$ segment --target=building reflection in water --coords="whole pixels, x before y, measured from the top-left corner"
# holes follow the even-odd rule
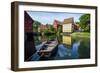
[[[64,42],[62,42],[67,49],[67,55],[70,56],[71,56],[71,48],[72,40],[71,36],[64,36],[62,37],[63,41]]]
[[[45,58],[45,60],[50,60],[48,59],[53,60],[58,60],[73,59],[78,59],[82,56],[82,57],[84,56],[79,53],[81,52],[80,51],[83,53],[84,48],[80,48],[85,46],[84,45],[84,43],[82,47],[81,45],[80,47],[82,40],[84,41],[82,38],[81,40],[77,38],[77,39],[74,38],[70,36],[60,35],[61,36],[56,36],[58,40],[59,44],[58,42],[58,47],[54,49],[57,49],[55,55],[52,56],[48,58]],[[36,35],[35,40],[35,44],[38,44],[35,46],[37,51],[40,50],[43,45],[43,41],[44,42],[53,38],[55,37],[53,35],[52,37],[50,36],[46,37],[48,36],[43,36],[37,37]],[[31,59],[29,60],[34,61],[42,60],[42,59],[37,53],[36,51],[35,55],[34,53]],[[85,43],[87,46],[88,44],[87,42],[87,44]],[[84,57],[85,59],[87,56]],[[43,59],[44,61],[44,58]]]
[[[58,46],[58,51],[56,55],[55,59],[72,59],[80,57],[79,56],[78,52],[78,48],[80,44],[79,40],[78,42],[74,41],[72,41],[72,37],[71,36],[67,36],[63,35],[62,37],[62,41]]]
[[[63,35],[61,39],[63,40],[61,42],[58,46],[58,51],[56,55],[55,59],[65,59],[67,55],[68,56],[71,56],[71,45],[72,41],[71,36],[65,36]]]
[[[71,36],[62,36],[62,42],[67,48],[71,48],[72,39]]]

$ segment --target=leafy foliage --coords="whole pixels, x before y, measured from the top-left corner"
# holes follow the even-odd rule
[[[90,14],[86,14],[82,15],[79,19],[80,21],[80,26],[83,31],[88,31],[89,33],[90,29]]]
[[[38,27],[42,24],[40,22],[36,21],[34,21],[33,26],[33,31],[38,32]]]

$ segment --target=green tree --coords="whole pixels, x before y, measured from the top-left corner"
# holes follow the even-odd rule
[[[79,22],[74,22],[77,24],[79,24]]]
[[[55,32],[52,24],[51,26],[50,24],[49,28],[50,32],[54,33]]]
[[[33,26],[33,32],[38,32],[38,29],[41,24],[40,22],[36,21],[34,21]]]
[[[59,26],[58,30],[61,34],[62,30],[62,26]]]
[[[59,26],[58,29],[57,33],[60,34],[62,33],[62,26]]]
[[[82,15],[79,19],[80,21],[79,25],[80,23],[80,26],[83,31],[88,31],[89,33],[90,29],[90,14],[86,14]]]

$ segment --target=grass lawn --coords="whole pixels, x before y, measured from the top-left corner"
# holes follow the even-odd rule
[[[74,32],[70,35],[74,37],[85,37],[89,38],[90,37],[90,33],[88,32]]]

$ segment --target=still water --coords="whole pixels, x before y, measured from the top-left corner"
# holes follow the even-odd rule
[[[35,44],[35,45],[37,52],[34,53],[31,58],[30,61],[34,61],[49,60],[60,60],[75,59],[83,59],[90,58],[90,38],[86,37],[73,37],[69,35],[70,36],[64,35],[57,36],[55,35],[50,35],[52,36],[48,35],[50,36],[34,36]],[[56,41],[59,42],[56,44],[58,44],[56,48],[53,48],[56,50],[54,50],[50,52],[51,54],[51,56],[46,57],[42,57],[37,53],[41,48],[44,44],[42,44],[46,41],[54,40],[57,39]],[[54,51],[55,53],[52,52]]]

